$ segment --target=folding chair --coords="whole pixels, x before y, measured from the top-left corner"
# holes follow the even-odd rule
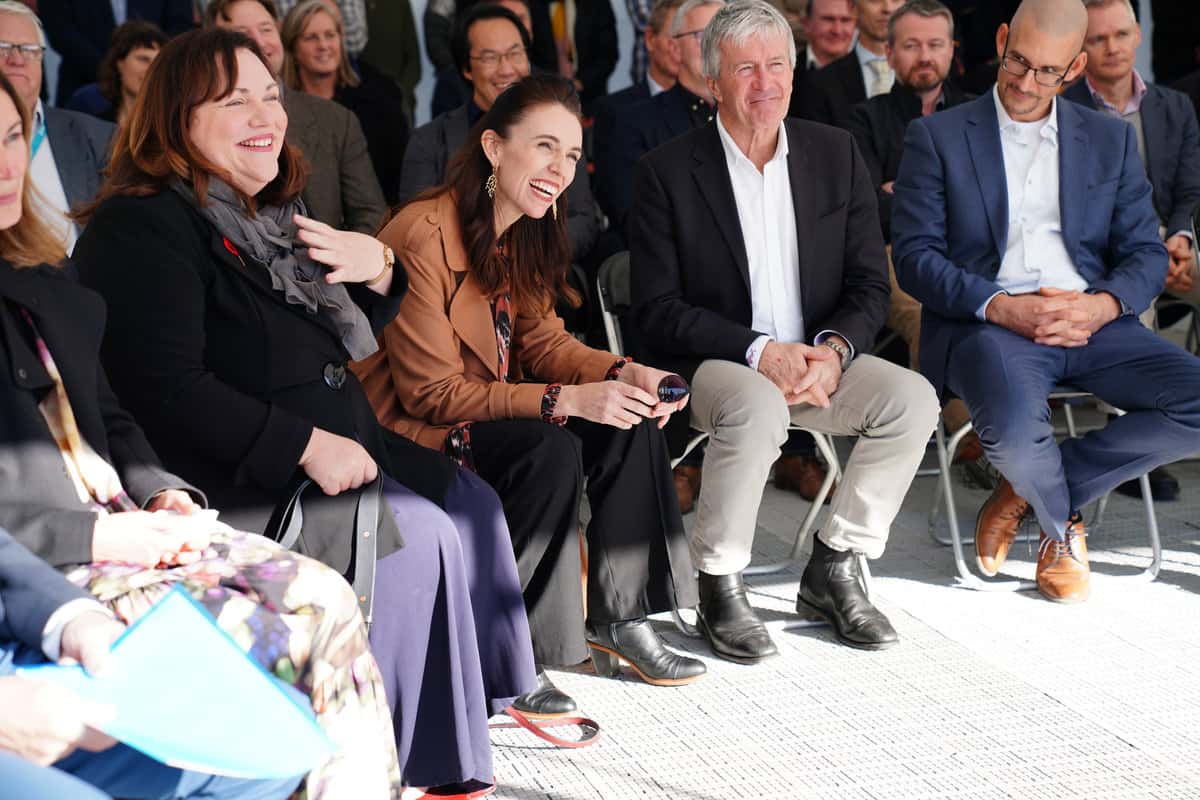
[[[1037,589],[1034,582],[1023,580],[993,580],[980,578],[969,567],[964,554],[964,544],[973,544],[974,537],[964,538],[960,531],[950,466],[952,453],[956,452],[959,443],[973,428],[970,421],[947,438],[940,420],[935,430],[935,436],[939,483],[935,492],[930,514],[930,533],[939,544],[953,547],[958,586],[983,591],[1016,591]],[[1156,514],[1147,473],[1139,479],[1144,506],[1148,537],[1152,554],[1151,564],[1139,573],[1120,579],[1142,582],[1154,581],[1159,571],[1163,559]],[[1078,434],[1070,404],[1071,400],[1096,397],[1092,394],[1069,386],[1058,386],[1050,394],[1048,400],[1064,400],[1068,437],[1076,438]],[[936,533],[936,517],[944,498],[950,539],[940,538]],[[1108,500],[1107,494],[1098,503],[1096,516],[1091,526],[1093,534],[1099,529]],[[1115,414],[1124,415],[1124,411],[1113,408]]]

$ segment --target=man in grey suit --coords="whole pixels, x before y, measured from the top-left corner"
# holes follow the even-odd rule
[[[29,173],[42,201],[41,215],[59,235],[68,253],[72,250],[79,231],[75,223],[67,218],[69,211],[94,198],[100,186],[102,169],[106,163],[110,139],[115,129],[112,124],[87,115],[45,106],[39,98],[42,85],[42,61],[46,46],[46,38],[38,17],[24,4],[7,0],[0,2],[0,41],[11,43],[11,49],[0,61],[0,69],[13,85],[25,106],[31,110],[34,120]]]
[[[336,228],[374,234],[382,225],[387,207],[369,156],[365,139],[356,116],[338,103],[284,87],[281,82],[283,104],[288,116],[287,140],[301,149],[310,166],[310,175],[302,196],[310,216]],[[228,28],[247,35],[256,42],[276,76],[282,75],[284,52],[279,33],[279,17],[273,0],[213,0],[205,9],[205,26]]]

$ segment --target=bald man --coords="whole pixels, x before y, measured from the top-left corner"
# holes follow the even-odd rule
[[[1010,25],[1000,25],[995,42],[1001,61],[994,90],[976,100],[913,122],[908,130],[894,195],[893,252],[899,285],[924,305],[920,365],[935,387],[964,399],[988,457],[1006,478],[979,512],[976,528],[977,565],[986,576],[1000,570],[1023,516],[1032,509],[1043,531],[1037,566],[1037,589],[1049,600],[1069,603],[1086,599],[1090,582],[1084,528],[1079,509],[1125,481],[1200,449],[1200,360],[1143,327],[1136,318],[1163,289],[1169,262],[1132,125],[1056,97],[1060,86],[1081,76],[1088,57],[1081,51],[1089,18],[1080,0],[1024,0]],[[1080,387],[1129,412],[1101,429],[1056,445],[1046,397],[1060,382]]]

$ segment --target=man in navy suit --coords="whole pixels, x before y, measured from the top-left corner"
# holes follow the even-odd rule
[[[40,0],[39,9],[52,45],[62,58],[56,96],[57,103],[65,104],[75,90],[85,84],[95,81],[99,65],[108,49],[110,36],[115,27],[129,20],[138,19],[155,23],[170,37],[194,27],[194,14],[191,0]]]
[[[1200,306],[1200,283],[1191,232],[1192,214],[1200,203],[1200,131],[1189,98],[1180,92],[1145,82],[1134,66],[1135,56],[1143,36],[1129,0],[1084,0],[1089,22],[1084,48],[1088,58],[1084,78],[1063,92],[1062,97],[1127,121],[1135,128],[1140,154],[1153,190],[1152,198],[1170,259],[1165,289],[1171,294]],[[1150,473],[1151,492],[1156,500],[1173,500],[1179,493],[1179,483],[1161,466]],[[1140,484],[1130,480],[1117,489],[1124,494],[1140,497]]]
[[[225,800],[283,800],[300,780],[255,781],[211,776],[169,767],[118,743],[96,730],[113,711],[80,698],[58,685],[13,674],[16,665],[41,662],[46,658],[71,658],[93,673],[104,668],[109,648],[124,629],[106,609],[0,529],[0,709],[0,783],[5,797],[33,800],[105,800],[110,792],[124,798],[221,798]]]
[[[900,286],[923,303],[920,367],[939,391],[949,390],[965,401],[989,458],[1006,478],[981,510],[976,527],[977,561],[984,574],[996,574],[1025,514],[1032,507],[1043,532],[1037,567],[1038,590],[1051,601],[1072,602],[1087,597],[1089,580],[1084,527],[1078,510],[1124,481],[1200,449],[1200,360],[1142,327],[1137,318],[1162,290],[1169,262],[1132,125],[1056,98],[1059,87],[1082,74],[1088,57],[1080,51],[1089,20],[1080,0],[1024,0],[1009,26],[1003,24],[996,35],[1001,64],[993,93],[911,124],[895,189],[892,250]],[[1056,445],[1046,396],[1057,383],[1071,383],[1129,412],[1103,428]]]

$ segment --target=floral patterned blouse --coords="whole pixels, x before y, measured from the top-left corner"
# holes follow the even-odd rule
[[[501,382],[509,382],[511,354],[512,320],[511,299],[507,291],[497,296],[491,303],[492,314],[497,341]],[[448,432],[443,447],[443,452],[464,468],[475,471],[470,432],[472,422],[468,421],[458,424]],[[562,387],[562,383],[551,383],[546,388],[542,398],[540,418],[543,422],[561,426],[567,422],[567,417],[555,415],[555,410]],[[605,380],[615,380],[619,377],[621,370],[631,359],[627,357],[619,357],[605,374]],[[498,247],[502,248],[503,244],[498,242]]]

